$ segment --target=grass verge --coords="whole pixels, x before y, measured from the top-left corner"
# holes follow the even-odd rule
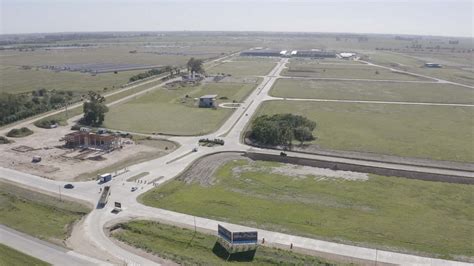
[[[275,231],[338,242],[365,246],[399,252],[405,252],[451,259],[461,259],[474,256],[472,245],[472,236],[474,232],[474,186],[423,181],[403,178],[369,175],[367,180],[350,180],[312,174],[299,174],[301,167],[287,169],[288,165],[274,162],[238,160],[224,164],[213,175],[214,180],[210,186],[201,186],[198,180],[188,184],[176,179],[140,196],[140,201],[149,206],[166,209],[183,213]]]
[[[21,266],[43,266],[52,265],[48,263],[28,255],[24,253],[14,249],[2,244],[0,244],[0,265],[4,265],[6,266],[10,265]]]
[[[270,92],[271,96],[286,98],[305,98],[309,99],[313,98],[337,100],[353,100],[376,101],[396,101],[419,102],[450,103],[473,104],[474,100],[472,89],[449,84],[433,83],[409,83],[358,81],[360,82],[350,81],[319,80],[299,80],[279,79]]]
[[[149,174],[149,172],[144,172],[140,173],[127,179],[126,181],[129,182],[133,182]]]
[[[260,246],[255,252],[244,252],[231,256],[227,262],[228,253],[218,243],[217,245],[215,236],[205,234],[156,222],[138,220],[118,225],[121,229],[112,233],[112,236],[125,243],[152,253],[157,255],[162,258],[170,260],[183,265],[224,265],[228,264],[249,265],[332,265],[327,262],[312,256],[298,254],[288,251]]]
[[[73,224],[80,219],[91,210],[86,207],[78,203],[64,200],[60,201],[54,197],[38,193],[19,187],[4,182],[0,182],[0,223],[17,230],[41,239],[49,241],[63,246],[63,242],[69,235]]]

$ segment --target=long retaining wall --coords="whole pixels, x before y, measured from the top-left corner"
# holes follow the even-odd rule
[[[385,168],[372,166],[361,165],[346,163],[325,161],[321,160],[277,155],[252,152],[248,152],[243,155],[253,160],[257,160],[272,161],[300,165],[339,170],[359,172],[367,173],[386,176],[394,176],[421,180],[453,183],[466,184],[474,184],[474,178],[438,174],[403,170]]]

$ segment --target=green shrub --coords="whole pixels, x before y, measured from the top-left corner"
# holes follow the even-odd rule
[[[12,141],[7,138],[3,136],[0,136],[0,144],[8,144],[12,142]]]
[[[7,137],[23,137],[28,136],[34,133],[33,132],[33,131],[28,128],[24,127],[23,127],[19,129],[16,128],[11,130],[7,133]]]
[[[40,128],[50,129],[54,125],[59,125],[61,121],[60,121],[56,119],[41,119],[43,120],[39,120],[35,122],[34,121],[34,125]]]

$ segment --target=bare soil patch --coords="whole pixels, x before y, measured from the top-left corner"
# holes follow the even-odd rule
[[[84,149],[68,149],[63,147],[64,142],[63,137],[72,131],[68,128],[64,127],[59,127],[54,129],[49,129],[35,128],[35,134],[30,136],[18,139],[13,143],[2,145],[0,147],[0,167],[9,168],[55,180],[73,180],[78,177],[81,181],[93,178],[98,171],[117,171],[130,164],[134,164],[136,160],[140,160],[144,158],[157,158],[169,153],[176,149],[176,144],[170,141],[153,139],[153,140],[128,141],[123,144],[123,148],[108,152],[98,150]],[[40,157],[41,161],[35,163],[31,162],[34,156]]]

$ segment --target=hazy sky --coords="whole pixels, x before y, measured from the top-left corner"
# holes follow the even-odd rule
[[[379,33],[435,35],[456,36],[473,36],[473,22],[474,0],[315,0],[159,0],[0,0],[0,33],[68,32],[77,31],[153,31],[198,30],[259,31],[291,31]]]

